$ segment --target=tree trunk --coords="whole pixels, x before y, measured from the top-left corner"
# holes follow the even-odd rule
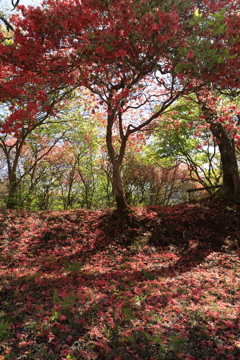
[[[19,206],[19,201],[17,193],[18,191],[18,187],[16,181],[9,181],[9,186],[8,195],[6,201],[6,205],[7,209],[17,209]]]
[[[235,154],[235,149],[234,140],[230,139],[226,130],[222,124],[217,122],[210,122],[210,129],[218,144],[219,149],[221,158],[222,169],[223,173],[223,184],[222,188],[217,195],[217,199],[223,197],[224,195],[233,194],[237,196],[239,195],[239,180],[238,167]]]
[[[6,207],[9,209],[17,209],[21,205],[18,192],[19,192],[19,188],[20,182],[18,178],[17,180],[17,169],[19,161],[20,156],[25,139],[25,137],[22,137],[24,138],[20,140],[16,140],[16,141],[13,145],[9,146],[7,144],[6,139],[3,139],[0,144],[1,148],[3,151],[6,158],[7,163],[8,175],[8,195],[6,201]],[[12,152],[13,148],[15,150]]]
[[[113,173],[113,188],[116,200],[117,209],[119,213],[123,213],[128,207],[126,201],[124,189],[123,182],[120,169],[123,159],[125,151],[126,145],[126,138],[122,137],[121,145],[120,150],[118,155],[116,154],[113,143],[112,131],[114,122],[114,117],[111,113],[108,117],[108,121],[106,137],[106,141],[108,152],[109,157],[111,162]],[[109,106],[109,112],[111,109]]]
[[[113,169],[113,183],[114,191],[116,199],[117,208],[120,212],[125,210],[126,208],[127,210],[127,205],[125,195],[122,178],[120,170],[120,165],[116,159],[113,163],[112,161]]]
[[[206,122],[210,125],[210,130],[218,145],[220,153],[222,169],[223,177],[223,184],[221,189],[216,195],[212,201],[214,202],[220,199],[229,195],[233,195],[238,197],[240,192],[240,183],[239,178],[238,167],[236,159],[234,139],[230,138],[228,133],[222,123],[218,122],[218,117],[216,111],[209,108],[207,106],[201,99],[197,94],[198,102],[201,107],[202,111],[206,118]]]

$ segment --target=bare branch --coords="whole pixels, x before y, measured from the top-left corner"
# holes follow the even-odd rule
[[[5,24],[8,32],[9,31],[11,30],[14,31],[14,28],[13,27],[6,18],[2,15],[0,15],[0,18]]]
[[[14,1],[12,0],[13,9],[11,10],[15,10],[15,9],[18,5],[20,0],[17,0],[14,4]]]

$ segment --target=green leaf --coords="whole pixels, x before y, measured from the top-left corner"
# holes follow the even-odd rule
[[[193,17],[195,21],[199,22],[201,20],[202,16],[203,15],[199,13],[199,9],[197,8],[194,12]]]
[[[237,54],[233,55],[227,55],[226,58],[229,59],[234,59],[239,55]]]
[[[215,14],[212,15],[216,20],[221,21],[224,19],[224,16],[226,12],[226,9],[224,8],[223,7],[220,11]]]
[[[223,60],[221,56],[218,56],[216,60],[217,63],[219,64],[223,62]]]
[[[9,336],[10,334],[9,326],[11,322],[11,321],[6,320],[2,319],[1,318],[0,325],[0,339],[4,339],[4,338]]]
[[[218,35],[224,33],[225,32],[226,24],[225,23],[220,25],[213,31],[214,36],[215,35]]]
[[[189,25],[193,25],[193,27],[196,23],[196,21],[195,20],[191,20],[187,23],[189,23]]]
[[[197,8],[194,13],[194,17],[199,17],[199,9]]]

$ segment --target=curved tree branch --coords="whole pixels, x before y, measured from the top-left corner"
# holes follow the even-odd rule
[[[14,0],[10,1],[12,2],[13,8],[12,10],[16,10],[15,9],[18,5],[20,0],[17,0],[14,4]]]
[[[9,31],[11,30],[14,31],[14,28],[13,27],[6,18],[2,15],[0,15],[0,20],[2,20],[5,24],[8,32]]]

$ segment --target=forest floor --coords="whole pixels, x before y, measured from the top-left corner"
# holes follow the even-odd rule
[[[240,204],[221,202],[213,207],[204,202],[199,204],[185,204],[176,206],[147,209],[134,209],[127,219],[121,221],[112,211],[86,211],[82,210],[33,212],[15,211],[2,211],[0,218],[0,360],[26,359],[45,360],[63,359],[120,360],[154,360],[158,359],[169,360],[235,360],[240,360],[240,248]]]

